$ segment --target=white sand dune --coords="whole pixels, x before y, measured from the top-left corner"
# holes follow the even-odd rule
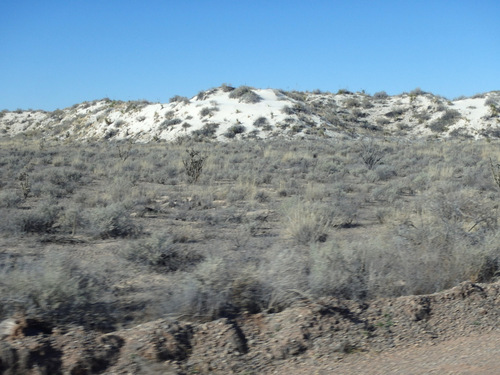
[[[250,103],[234,95],[230,88],[224,86],[205,91],[192,98],[179,98],[168,103],[150,103],[143,101],[123,102],[106,99],[81,103],[65,109],[52,112],[36,111],[2,111],[0,119],[0,136],[14,136],[20,134],[39,137],[63,139],[68,138],[81,140],[96,139],[120,140],[127,139],[142,142],[157,140],[173,141],[181,137],[224,140],[243,138],[266,138],[279,136],[294,137],[322,137],[355,136],[362,134],[370,134],[374,136],[445,137],[456,136],[476,138],[489,137],[500,138],[500,92],[496,91],[453,101],[428,93],[418,92],[385,97],[354,93],[289,92],[271,89],[250,89],[253,96],[257,95],[259,100]]]

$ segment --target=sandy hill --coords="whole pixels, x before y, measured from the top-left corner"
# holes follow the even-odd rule
[[[287,91],[272,89],[256,89],[245,86],[235,88],[224,85],[220,87],[203,91],[191,98],[176,96],[165,104],[142,101],[123,102],[104,99],[81,103],[65,109],[51,112],[27,110],[5,111],[0,112],[0,136],[13,136],[22,134],[50,139],[96,140],[100,139],[117,140],[130,139],[140,142],[159,140],[171,141],[180,138],[192,138],[196,140],[287,137],[336,137],[346,135],[370,134],[379,136],[498,138],[500,134],[500,90],[451,101],[418,89],[400,95],[389,96],[382,91],[371,96],[364,93],[353,93],[343,90],[336,93]]]

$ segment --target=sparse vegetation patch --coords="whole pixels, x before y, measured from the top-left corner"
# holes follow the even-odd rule
[[[255,93],[251,87],[245,86],[240,86],[230,92],[229,97],[235,99],[239,99],[240,102],[249,103],[254,104],[252,103],[257,103],[263,99],[259,96],[259,95]]]

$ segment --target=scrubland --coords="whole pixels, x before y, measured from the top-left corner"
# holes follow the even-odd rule
[[[391,138],[291,140],[285,139],[204,143],[56,142],[39,142],[19,137],[0,140],[0,320],[19,313],[61,325],[72,324],[107,331],[167,316],[179,319],[206,320],[262,311],[275,312],[288,308],[296,299],[332,296],[363,301],[381,297],[432,293],[454,286],[463,281],[489,282],[500,278],[500,233],[498,225],[500,194],[500,145],[498,141],[446,140],[410,140]]]

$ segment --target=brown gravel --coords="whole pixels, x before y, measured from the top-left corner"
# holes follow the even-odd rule
[[[353,354],[340,361],[333,361],[321,358],[315,360],[309,359],[301,363],[294,364],[286,363],[273,370],[272,374],[315,374],[319,375],[334,374],[357,374],[384,375],[397,374],[414,375],[429,374],[496,375],[500,374],[500,332],[496,332],[451,339],[435,344],[430,343],[401,349],[393,349],[381,352],[359,353]]]

